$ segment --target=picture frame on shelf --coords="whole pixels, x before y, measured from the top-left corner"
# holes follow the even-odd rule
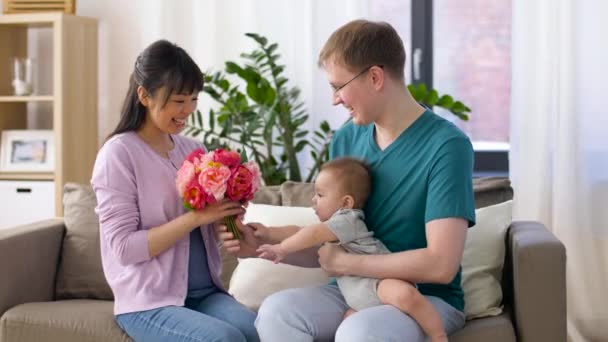
[[[54,134],[53,130],[2,130],[0,146],[0,171],[7,172],[50,172],[54,171],[55,165],[55,157]]]

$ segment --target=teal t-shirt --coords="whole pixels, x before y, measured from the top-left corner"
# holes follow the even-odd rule
[[[450,122],[427,110],[393,142],[382,151],[374,140],[375,125],[357,126],[350,121],[335,133],[330,146],[330,159],[341,157],[353,157],[365,160],[372,170],[372,192],[364,208],[366,224],[376,237],[386,245],[391,252],[397,252],[427,247],[425,223],[437,219],[452,217],[465,218],[469,223],[469,227],[473,226],[475,221],[474,197],[472,184],[473,152],[472,146],[467,136]],[[461,285],[461,268],[450,284],[417,284],[421,294],[440,297],[459,310],[464,311],[464,297]]]

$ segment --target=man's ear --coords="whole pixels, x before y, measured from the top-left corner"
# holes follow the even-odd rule
[[[378,90],[382,89],[384,85],[385,79],[387,76],[384,69],[379,66],[372,66],[369,71],[371,75],[372,79],[372,82],[375,89]]]
[[[350,209],[354,208],[354,204],[355,204],[354,198],[350,195],[347,195],[343,197],[343,208],[347,208]]]
[[[148,93],[144,87],[142,86],[138,86],[137,91],[138,99],[141,104],[145,107],[148,107],[150,104],[149,98],[150,100],[150,98]]]

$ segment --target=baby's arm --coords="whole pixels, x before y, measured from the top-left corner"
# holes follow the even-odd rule
[[[260,223],[248,223],[247,225],[251,227],[254,231],[254,236],[260,239],[262,243],[266,243],[277,244],[289,237],[297,233],[302,228],[294,225],[288,226],[271,227],[267,227]]]
[[[330,242],[338,240],[336,236],[325,223],[319,223],[298,230],[295,234],[284,239],[280,244],[270,245],[262,245],[257,251],[261,253],[260,257],[272,260],[276,263],[280,262],[286,256],[291,253],[316,246],[318,246],[326,242]]]

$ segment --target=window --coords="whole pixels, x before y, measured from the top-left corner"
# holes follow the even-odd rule
[[[424,83],[436,89],[442,94],[449,94],[468,105],[472,111],[468,122],[462,121],[449,113],[436,109],[437,113],[452,121],[470,137],[476,152],[475,172],[477,176],[498,175],[504,176],[508,174],[509,127],[511,68],[511,0],[423,0],[395,1],[386,0],[370,2],[375,19],[385,20],[393,24],[405,42],[408,61],[406,72],[408,83]]]

